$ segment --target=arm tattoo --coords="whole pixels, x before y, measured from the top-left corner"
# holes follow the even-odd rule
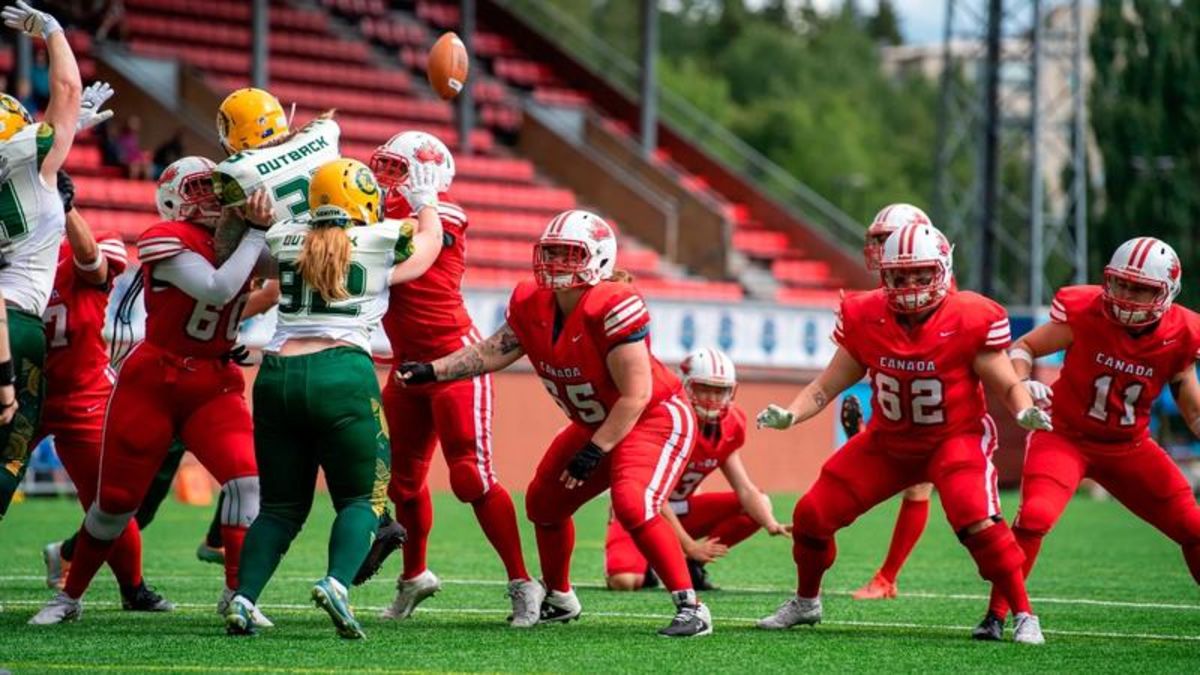
[[[820,389],[816,389],[812,395],[812,399],[818,410],[824,409],[828,404],[828,398],[824,391]]]
[[[520,343],[515,333],[507,323],[504,323],[493,336],[491,336],[485,344],[494,342],[494,347],[501,355],[508,355],[521,348]]]
[[[248,228],[247,223],[235,214],[232,209],[226,209],[217,227],[214,237],[214,244],[218,267],[226,261],[237,247]]]
[[[482,342],[467,346],[441,360],[436,368],[438,379],[443,381],[470,378],[495,369],[490,363],[498,357],[509,356],[520,349],[520,343],[512,329],[505,323],[491,336]]]

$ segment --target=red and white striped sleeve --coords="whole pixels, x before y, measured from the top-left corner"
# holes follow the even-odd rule
[[[464,210],[456,204],[448,202],[439,202],[437,209],[439,216],[444,223],[452,224],[461,229],[467,227],[467,216]]]
[[[1052,322],[1059,323],[1067,323],[1068,319],[1067,311],[1065,305],[1057,293],[1052,302],[1050,310],[1050,318]]]
[[[116,236],[99,239],[98,246],[101,254],[107,259],[108,263],[109,276],[114,277],[119,275],[128,267],[128,260],[127,251],[124,243],[119,236]]]
[[[630,288],[624,292],[615,293],[610,301],[606,304],[602,323],[604,343],[614,345],[640,338],[647,332],[650,321],[650,314],[642,297]]]
[[[140,239],[137,243],[139,259],[144,263],[149,263],[161,261],[189,250],[180,238],[168,235],[150,236]]]
[[[1011,330],[1009,320],[1006,315],[1001,318],[993,321],[989,325],[985,340],[985,346],[990,348],[999,349],[1007,347],[1011,342]]]

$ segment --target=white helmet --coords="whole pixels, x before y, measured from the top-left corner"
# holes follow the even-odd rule
[[[689,353],[681,363],[681,368],[683,384],[698,418],[703,422],[714,422],[720,420],[727,414],[732,402],[737,385],[736,370],[731,358],[721,350],[709,348],[700,348]],[[706,390],[697,389],[694,385],[702,385]]]
[[[171,221],[187,221],[215,227],[221,213],[221,206],[213,187],[212,176],[215,165],[210,159],[198,156],[187,156],[173,162],[161,174],[156,191],[156,206],[161,219]]]
[[[616,260],[617,246],[613,231],[605,221],[595,214],[582,210],[570,210],[561,213],[552,219],[534,247],[533,269],[538,285],[544,289],[559,290],[586,286],[593,286],[612,277]]]
[[[879,269],[879,262],[882,255],[884,243],[890,234],[906,225],[913,224],[931,224],[931,220],[923,210],[913,205],[905,203],[894,203],[884,207],[878,212],[868,228],[863,252],[866,265],[869,270],[874,271]]]
[[[1172,247],[1159,239],[1148,237],[1139,237],[1125,242],[1115,251],[1104,271],[1104,295],[1110,318],[1124,325],[1134,327],[1151,324],[1163,316],[1181,290],[1181,266],[1179,258]],[[1152,288],[1156,291],[1151,301],[1138,301],[1117,297],[1115,291],[1119,282]]]
[[[880,261],[881,280],[891,309],[901,313],[914,313],[935,307],[947,296],[952,284],[952,247],[944,235],[930,223],[907,225],[892,233],[886,240]],[[895,287],[890,282],[899,272],[926,270],[933,272],[928,282],[920,285]]]
[[[456,172],[454,158],[445,144],[434,135],[420,131],[407,131],[397,134],[375,150],[370,160],[369,165],[377,180],[386,192],[404,183],[408,176],[409,166],[415,163],[433,163],[440,166],[438,192],[443,194],[449,190]]]

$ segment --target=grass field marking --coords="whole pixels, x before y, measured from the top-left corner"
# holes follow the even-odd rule
[[[1063,636],[1108,639],[1131,639],[1163,641],[1200,642],[1200,635],[1184,635],[1043,629],[1046,634]],[[825,625],[873,628],[929,630],[967,634],[974,627],[936,624],[923,624],[906,622],[861,621],[855,620],[822,620]],[[456,608],[422,607],[421,613],[456,615],[507,615],[509,610],[486,608]],[[585,611],[585,616],[660,621],[668,618],[666,613],[656,614],[629,612]],[[313,605],[284,603],[258,605],[266,614],[291,613],[308,613],[314,611]],[[718,615],[713,622],[718,626],[725,622],[754,624],[759,618],[724,616]],[[212,612],[214,605],[197,603],[176,603],[176,609]],[[85,603],[85,607],[102,607],[106,609],[115,609],[120,605],[111,601],[99,601],[92,603]],[[40,607],[43,603],[33,601],[8,601],[6,605]],[[375,614],[383,610],[384,606],[358,606],[355,610]]]
[[[99,665],[90,663],[85,664],[34,662],[18,662],[9,664],[4,664],[4,668],[15,669],[77,671],[135,672],[139,671],[156,672],[218,672],[277,673],[329,673],[331,668],[312,668],[269,666],[226,666],[182,665],[124,664]],[[420,673],[429,671],[370,668],[356,666],[353,672],[360,673],[393,674],[398,673]]]

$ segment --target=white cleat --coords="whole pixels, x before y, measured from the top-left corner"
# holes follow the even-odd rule
[[[82,604],[80,600],[71,598],[65,592],[60,592],[51,600],[34,616],[28,621],[28,625],[53,625],[78,620],[82,613]]]
[[[224,588],[217,604],[216,613],[222,616],[227,616],[231,603],[236,595],[236,591],[228,588]],[[255,627],[266,628],[274,627],[273,622],[268,619],[255,604],[244,601],[249,605],[251,618]]]
[[[1038,617],[1034,615],[1026,613],[1017,613],[1014,618],[1013,642],[1023,644],[1040,645],[1045,643],[1045,639],[1043,635]]]
[[[441,590],[441,583],[437,576],[427,569],[416,577],[407,580],[401,579],[397,581],[397,594],[391,605],[380,613],[380,618],[398,620],[408,619],[412,614],[417,606],[426,599],[434,595]]]
[[[532,580],[516,579],[509,582],[507,594],[512,602],[511,628],[529,628],[534,626],[539,622],[541,606],[546,597],[546,591],[542,584]]]
[[[46,569],[46,584],[48,588],[59,591],[63,589],[70,563],[61,557],[62,542],[58,541],[46,545],[43,550],[43,558]]]
[[[549,591],[542,602],[540,609],[540,623],[552,623],[557,622],[566,623],[579,618],[582,612],[582,607],[573,589],[567,592]]]
[[[820,598],[802,598],[798,596],[793,596],[785,602],[771,615],[760,620],[756,624],[758,628],[768,630],[783,630],[798,625],[814,625],[820,622],[822,618],[822,607]]]

